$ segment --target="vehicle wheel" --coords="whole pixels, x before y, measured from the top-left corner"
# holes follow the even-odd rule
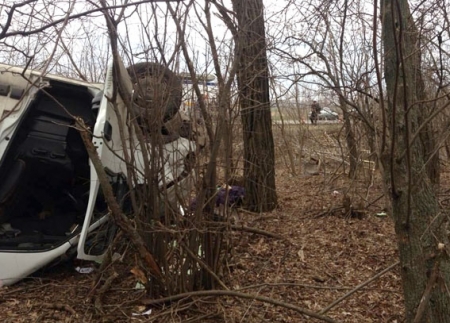
[[[138,116],[152,120],[161,120],[164,122],[172,118],[178,111],[181,105],[182,93],[182,83],[180,78],[168,68],[158,63],[150,62],[146,62],[133,65],[127,68],[133,84],[135,94],[133,99],[136,106],[136,111]]]

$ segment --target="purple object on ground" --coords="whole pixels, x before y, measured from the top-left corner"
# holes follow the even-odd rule
[[[245,194],[245,190],[243,187],[239,186],[231,186],[228,190],[228,197],[227,204],[228,206],[232,206],[241,203],[243,198]],[[220,188],[216,198],[216,207],[220,205],[225,205],[226,200],[227,196],[227,189],[225,188]]]
[[[227,205],[230,207],[234,206],[239,205],[241,204],[245,194],[245,190],[244,187],[238,186],[228,186],[228,196]],[[227,197],[227,189],[223,187],[221,187],[218,191],[216,197],[216,201],[215,206],[217,207],[221,205],[225,205],[225,201]],[[194,211],[197,205],[197,200],[196,198],[191,202],[190,207],[190,211]]]

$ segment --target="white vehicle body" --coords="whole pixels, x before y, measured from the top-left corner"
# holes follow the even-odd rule
[[[116,104],[120,119],[110,100],[113,88],[112,66],[108,69],[105,84],[94,84],[52,75],[46,75],[33,71],[24,71],[20,68],[0,64],[0,286],[13,284],[52,262],[77,249],[77,257],[81,259],[94,260],[101,258],[103,254],[90,251],[92,237],[99,227],[108,223],[108,210],[102,195],[97,174],[89,159],[78,132],[73,126],[73,116],[81,117],[93,131],[92,141],[110,178],[118,200],[128,189],[126,178],[127,171],[124,159],[124,151],[134,154],[134,165],[141,177],[137,181],[143,183],[144,160],[141,147],[130,140],[135,135],[130,132],[126,122],[127,110],[119,95]],[[169,200],[175,201],[179,192],[189,190],[191,174],[185,167],[185,158],[196,146],[191,140],[180,137],[163,145],[164,167],[159,175],[160,183]],[[122,81],[127,91],[132,92],[132,85],[124,66],[120,63]],[[124,129],[124,138],[120,138],[119,123]],[[170,189],[164,185],[171,183]]]
[[[329,108],[328,107],[324,107],[320,112],[317,117],[318,121],[319,120],[336,121],[339,120],[339,114],[333,111]]]

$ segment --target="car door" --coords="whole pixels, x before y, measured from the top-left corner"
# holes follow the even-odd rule
[[[125,165],[123,161],[123,147],[122,143],[127,141],[128,136],[126,122],[126,117],[127,113],[125,104],[119,94],[115,102],[110,102],[113,96],[114,86],[114,73],[113,64],[110,64],[107,73],[102,97],[93,133],[93,143],[104,167],[111,180],[116,182],[120,185],[125,186],[126,184],[124,179]],[[103,226],[107,229],[111,229],[111,223],[108,228],[108,214],[100,215],[95,214],[99,198],[101,194],[100,185],[97,173],[90,160],[90,190],[88,203],[77,249],[79,259],[90,260],[97,260],[103,257],[107,247],[107,242],[102,251],[91,252],[90,237],[93,237],[93,232]],[[128,74],[121,60],[117,62],[120,73],[122,88],[131,95],[132,93],[132,84]],[[123,126],[124,138],[120,137],[119,125]]]

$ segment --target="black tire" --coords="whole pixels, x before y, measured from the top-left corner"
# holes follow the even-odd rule
[[[150,62],[143,62],[128,67],[127,70],[131,78],[135,92],[134,98],[134,102],[137,108],[138,116],[147,116],[161,118],[163,122],[171,119],[179,110],[182,98],[182,83],[180,78],[168,68],[158,63]]]

